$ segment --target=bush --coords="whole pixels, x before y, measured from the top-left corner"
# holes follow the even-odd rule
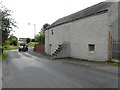
[[[0,58],[5,59],[3,58],[7,57],[8,53],[7,52],[3,52],[1,56],[0,54]]]
[[[10,45],[18,46],[17,45],[17,40],[12,40],[14,41],[11,41]]]
[[[26,38],[26,43],[30,43],[31,39],[30,38]]]
[[[6,43],[9,43],[10,40],[10,44],[8,45],[12,45],[17,46],[17,41],[18,41],[16,36],[10,36],[7,41],[9,41]]]
[[[35,39],[32,39],[31,42],[35,42]]]
[[[36,35],[36,41],[41,44],[44,44],[45,42],[45,37],[44,33],[39,33],[41,34]]]

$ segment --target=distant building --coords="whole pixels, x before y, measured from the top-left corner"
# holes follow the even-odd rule
[[[102,2],[98,4],[87,8],[83,10],[70,15],[59,19],[49,26],[47,28],[45,32],[45,52],[50,55],[54,56],[56,58],[60,58],[69,57],[81,59],[93,60],[100,61],[105,61],[111,58],[112,58],[113,53],[113,46],[112,48],[113,41],[112,43],[113,40],[119,42],[120,40],[120,25],[118,25],[120,22],[119,16],[120,12],[120,2]],[[117,53],[118,56],[114,57],[118,59],[120,54],[120,53]],[[119,50],[117,45],[117,49],[119,52],[120,48]]]

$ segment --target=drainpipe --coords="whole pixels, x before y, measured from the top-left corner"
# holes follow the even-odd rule
[[[113,60],[112,59],[112,32],[109,31],[109,61]]]

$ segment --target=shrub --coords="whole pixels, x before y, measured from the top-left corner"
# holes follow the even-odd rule
[[[30,38],[26,38],[26,43],[30,43],[31,39]]]

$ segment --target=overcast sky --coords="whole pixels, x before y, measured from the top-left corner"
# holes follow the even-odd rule
[[[13,11],[12,16],[18,23],[18,27],[20,28],[16,29],[16,28],[14,29],[15,31],[14,35],[18,37],[18,38],[25,37],[25,38],[28,37],[33,38],[34,36],[34,26],[32,24],[36,24],[36,34],[37,34],[45,23],[51,24],[58,19],[68,15],[76,12],[86,8],[93,5],[101,2],[106,0],[0,0],[3,4],[4,5],[9,9]],[[30,24],[32,25],[28,25],[28,23],[32,23]]]

